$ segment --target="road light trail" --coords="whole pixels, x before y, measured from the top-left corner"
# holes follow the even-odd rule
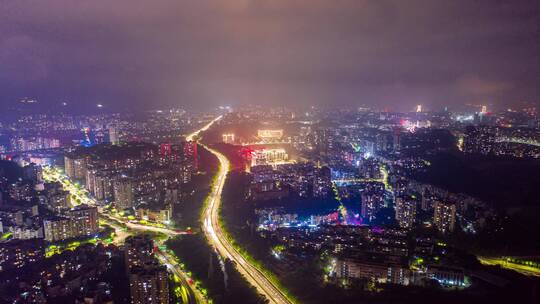
[[[130,233],[125,232],[118,224],[122,224],[131,229],[144,232],[149,231],[162,233],[170,237],[173,237],[180,234],[187,234],[184,232],[179,232],[171,229],[156,227],[133,223],[123,219],[112,216],[104,212],[103,208],[98,205],[94,199],[89,196],[85,190],[82,190],[71,182],[68,178],[53,168],[43,168],[43,175],[45,180],[60,182],[65,190],[66,190],[77,200],[82,204],[97,206],[101,218],[107,221],[107,223],[117,231],[118,235],[115,239],[117,244],[123,241]],[[197,289],[196,291],[187,281],[188,277],[181,269],[179,265],[166,253],[159,251],[156,254],[159,260],[170,269],[172,273],[178,277],[182,286],[188,293],[186,296],[187,300],[186,304],[197,303],[205,303],[207,302]]]
[[[533,267],[510,262],[503,258],[497,257],[477,257],[480,262],[485,265],[498,266],[507,269],[515,271],[527,276],[531,276],[540,277],[540,269]]]
[[[220,165],[216,178],[209,196],[207,200],[206,208],[203,212],[204,220],[203,229],[209,243],[215,247],[221,256],[225,257],[235,262],[238,270],[245,278],[252,285],[272,303],[281,304],[287,304],[291,302],[277,286],[260,270],[245,259],[234,247],[229,241],[221,228],[219,221],[219,207],[221,203],[222,192],[228,172],[230,171],[230,162],[223,154],[202,144],[201,145],[218,158]],[[201,129],[187,136],[186,140],[191,141],[203,131],[209,128],[223,116],[219,116]]]

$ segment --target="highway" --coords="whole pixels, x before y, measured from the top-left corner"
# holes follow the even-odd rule
[[[202,144],[201,145],[219,159],[220,166],[213,185],[212,189],[208,198],[206,208],[203,213],[203,230],[209,243],[214,246],[221,256],[229,259],[235,262],[238,270],[245,278],[253,286],[272,303],[282,304],[291,302],[277,286],[273,284],[269,278],[255,266],[249,263],[234,247],[228,240],[219,223],[219,209],[221,202],[222,193],[227,175],[230,170],[230,162],[223,154]],[[201,130],[203,131],[208,128],[223,116],[219,116],[200,130],[187,136],[186,140],[192,140],[199,135]]]
[[[181,231],[176,231],[171,229],[152,226],[134,223],[122,219],[111,215],[100,210],[100,215],[114,221],[124,224],[129,228],[136,230],[144,231],[148,231],[160,233],[164,234],[170,237],[173,237],[177,235],[188,234],[187,232]]]
[[[204,219],[203,230],[208,241],[219,253],[223,257],[227,258],[235,262],[238,270],[245,278],[251,284],[272,303],[281,304],[292,303],[277,286],[273,284],[269,278],[255,266],[249,263],[233,246],[226,237],[219,224],[219,209],[223,189],[227,175],[230,170],[230,163],[224,155],[217,151],[201,144],[206,149],[218,158],[220,166],[207,202],[206,208],[203,213]],[[67,191],[81,204],[97,205],[84,189],[74,184],[58,170],[51,168],[44,168],[43,173],[46,180],[60,182]],[[187,282],[188,278],[177,263],[166,252],[158,251],[158,259],[168,267],[180,279],[183,288],[189,290],[188,303],[202,303],[206,302],[203,296]],[[184,233],[169,229],[133,223],[104,212],[103,208],[98,208],[102,217],[109,221],[116,222],[134,230],[160,232],[169,236],[173,236]],[[219,116],[198,130],[186,136],[186,141],[192,141],[202,132],[208,129],[223,116]],[[120,239],[125,238],[124,234]]]
[[[533,139],[519,138],[515,137],[511,137],[501,136],[502,137],[498,137],[494,140],[497,142],[503,143],[506,142],[511,143],[515,143],[529,145],[533,146],[540,147],[540,141],[535,140]]]
[[[181,271],[175,259],[166,252],[159,249],[155,254],[162,264],[166,265],[166,266],[181,283],[181,294],[183,303],[205,303],[207,302],[202,294],[196,289],[191,287],[191,284],[187,281],[190,280],[183,271]]]
[[[533,267],[509,262],[505,259],[500,257],[483,257],[477,256],[478,260],[484,265],[499,266],[505,269],[512,270],[520,273],[527,276],[531,276],[540,277],[540,269]]]

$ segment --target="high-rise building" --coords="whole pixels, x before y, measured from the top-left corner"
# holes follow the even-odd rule
[[[68,177],[73,178],[75,174],[74,167],[75,167],[74,163],[74,159],[73,157],[69,155],[65,155],[64,158],[64,169],[65,173]]]
[[[44,220],[43,224],[45,240],[52,242],[66,240],[68,239],[86,236],[92,236],[98,232],[98,221],[97,208],[84,205],[82,205],[71,210],[67,211],[64,217],[60,217]]]
[[[113,177],[105,172],[97,172],[95,179],[94,191],[94,195],[98,201],[104,202],[111,202],[114,197],[114,184]]]
[[[17,226],[12,229],[13,236],[12,234],[13,239],[22,240],[35,239],[44,237],[42,227],[38,226]]]
[[[74,178],[76,179],[85,180],[86,176],[87,163],[87,159],[83,157],[82,157],[74,160]]]
[[[98,171],[93,165],[89,165],[86,171],[85,185],[85,189],[89,191],[92,195],[95,195],[95,188],[96,176]]]
[[[22,168],[24,169],[23,170],[23,177],[26,179],[36,182],[41,182],[42,180],[42,171],[41,166],[37,166],[37,165],[32,163]]]
[[[361,215],[363,219],[371,222],[375,219],[376,213],[384,206],[384,202],[382,194],[378,193],[361,193]]]
[[[116,126],[112,125],[110,125],[108,130],[109,132],[109,140],[112,145],[117,145],[120,143],[118,131]]]
[[[18,226],[22,226],[24,223],[24,213],[21,211],[17,211],[15,214],[15,224]]]
[[[324,197],[328,195],[330,191],[332,186],[331,177],[331,170],[328,166],[324,166],[317,169],[314,176],[313,181],[313,197]]]
[[[68,211],[67,211],[66,215],[72,219],[77,221],[79,230],[78,232],[83,235],[89,236],[97,233],[99,229],[98,222],[98,215],[97,208],[92,206],[84,205],[80,205]]]
[[[164,201],[165,205],[170,206],[171,206],[171,209],[176,208],[178,204],[180,204],[179,188],[178,187],[170,186],[165,191]]]
[[[195,141],[184,142],[184,157],[187,162],[192,166],[193,170],[192,172],[197,172],[198,170],[198,157],[197,142]]]
[[[72,238],[76,236],[75,224],[74,226],[72,220],[68,218],[59,217],[57,218],[45,220],[43,223],[44,233],[44,240],[51,242],[60,241]]]
[[[401,148],[401,129],[399,128],[394,128],[393,135],[393,147],[394,151],[399,151]]]
[[[395,215],[399,225],[402,228],[412,228],[416,217],[416,207],[417,201],[407,196],[400,196],[396,198],[396,202]]]
[[[455,229],[456,205],[452,204],[442,202],[436,202],[434,205],[434,224],[440,232],[445,233],[451,232]]]
[[[136,304],[150,303],[161,304],[169,304],[169,292],[168,275],[166,267],[159,265],[153,255],[154,246],[153,241],[148,235],[137,235],[129,237],[125,241],[125,245],[124,249],[126,268],[129,278],[131,298],[131,303]]]
[[[166,267],[155,264],[149,265],[145,265],[142,267],[136,267],[131,270],[129,275],[131,299],[132,304],[169,304],[169,291],[168,276]]]
[[[154,244],[152,239],[147,235],[137,235],[129,237],[125,240],[124,251],[126,267],[126,270],[130,271],[134,267],[141,266],[147,261],[152,258]]]
[[[114,181],[114,200],[117,208],[124,209],[133,207],[134,197],[133,181],[128,178],[123,177]]]
[[[332,149],[333,149],[334,143],[332,133],[330,129],[328,128],[317,128],[314,133],[315,137],[314,139],[316,147],[321,156],[327,156]]]
[[[64,162],[65,172],[67,176],[73,179],[86,180],[87,159],[85,157],[73,154],[69,154],[64,156]]]
[[[171,156],[172,152],[172,145],[169,143],[161,143],[160,146],[160,156],[165,157]]]

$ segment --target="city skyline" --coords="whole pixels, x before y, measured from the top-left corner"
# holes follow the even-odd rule
[[[0,303],[215,304],[376,304],[539,303],[540,277],[540,88],[540,1],[473,0],[168,0],[20,1],[0,0]]]

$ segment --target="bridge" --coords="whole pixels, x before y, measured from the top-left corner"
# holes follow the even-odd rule
[[[502,137],[497,137],[495,140],[495,142],[503,143],[507,142],[508,143],[515,143],[529,145],[533,146],[540,147],[540,141],[535,140],[531,139],[526,139],[522,138],[512,137],[500,136]]]

